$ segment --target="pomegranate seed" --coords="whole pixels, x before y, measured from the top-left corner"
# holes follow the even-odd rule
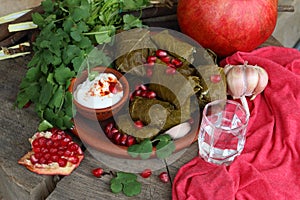
[[[72,155],[72,152],[68,150],[66,150],[63,155],[63,156],[68,157]]]
[[[216,83],[220,82],[221,80],[221,76],[218,74],[214,75],[213,74],[210,78],[211,82]]]
[[[63,150],[59,150],[58,152],[57,150],[57,155],[60,156],[64,155],[64,151]]]
[[[120,139],[120,144],[125,146],[126,145],[127,137],[129,137],[125,134],[122,134],[121,138]]]
[[[69,156],[69,160],[68,158],[69,162],[71,162],[73,164],[77,164],[79,162],[79,158],[76,156],[71,156],[70,158]]]
[[[37,159],[39,159],[44,155],[41,153],[36,153],[34,154]]]
[[[152,99],[156,97],[156,93],[153,91],[148,91],[146,96],[148,97],[146,98]]]
[[[163,50],[159,49],[156,51],[156,56],[162,58],[160,57],[164,57],[167,56],[167,52]]]
[[[178,68],[182,66],[183,64],[183,63],[180,59],[176,58],[175,58],[171,60],[171,62],[174,66],[175,65],[176,68]]]
[[[45,159],[48,160],[50,159],[51,155],[50,153],[46,153],[44,156]]]
[[[114,134],[113,137],[113,141],[114,143],[119,145],[120,144],[120,140],[122,135],[120,132],[118,132]]]
[[[143,91],[142,91],[140,96],[143,97],[147,97],[147,91],[145,90]]]
[[[39,143],[40,142],[36,139],[32,141],[32,147],[35,148],[40,147]]]
[[[137,90],[134,92],[135,96],[141,96],[142,90]]]
[[[52,162],[58,162],[59,158],[59,156],[57,155],[52,155],[50,159]]]
[[[53,141],[50,139],[49,138],[46,142],[46,147],[48,148],[53,146]]]
[[[112,131],[110,130],[114,127],[114,123],[111,122],[107,124],[105,128],[105,133],[108,133]]]
[[[146,63],[143,65],[149,68],[152,68],[155,64],[155,62],[153,61],[151,61]]]
[[[76,143],[73,142],[69,144],[68,149],[73,152],[76,152],[79,147],[80,146]]]
[[[166,72],[166,74],[170,75],[174,75],[176,73],[176,69],[174,68],[168,67],[165,72]]]
[[[109,91],[114,94],[118,93],[118,87],[117,89],[116,83],[110,83],[109,87]]]
[[[137,89],[143,90],[141,91],[146,91],[148,89],[147,86],[146,86],[142,84],[138,86],[140,87]]]
[[[127,137],[126,146],[128,146],[128,147],[133,145],[137,142],[136,141],[135,137],[134,137],[130,135]]]
[[[37,153],[41,152],[41,148],[40,147],[36,147],[34,148],[33,149],[34,153]]]
[[[36,158],[35,154],[33,154],[30,156],[30,160],[33,165],[37,163],[38,163],[39,159],[38,161],[38,158]]]
[[[38,162],[40,164],[46,164],[47,162],[47,160],[43,157],[41,157]]]
[[[96,177],[98,178],[102,176],[104,174],[104,170],[101,168],[96,168],[92,170],[92,174]]]
[[[156,56],[148,56],[147,59],[147,63],[154,62],[158,59],[157,58]]]
[[[83,152],[81,148],[80,147],[77,151],[77,155],[83,155]]]
[[[176,68],[176,66],[174,64],[170,63],[168,63],[167,66],[171,68]]]
[[[41,153],[44,154],[45,154],[49,152],[49,149],[48,149],[44,147],[41,148]]]
[[[165,183],[169,182],[169,177],[167,173],[168,172],[163,172],[159,174],[159,177],[162,182]]]
[[[62,135],[58,133],[54,133],[51,135],[51,139],[54,141],[61,140],[62,139]]]
[[[153,70],[149,68],[146,70],[146,75],[148,78],[152,77],[153,73]]]
[[[150,177],[152,174],[152,173],[151,169],[145,169],[140,175],[142,176],[140,177],[146,178]]]
[[[70,138],[66,137],[62,139],[61,142],[62,147],[63,146],[67,146],[71,140]]]
[[[68,161],[66,160],[68,159],[63,158],[59,158],[58,161],[59,166],[61,167],[65,167],[66,166]]]
[[[38,140],[38,143],[40,147],[46,146],[45,145],[47,140],[48,139],[44,137],[40,137],[35,140]]]
[[[60,146],[60,142],[58,141],[54,141],[53,143],[53,147],[59,147]]]
[[[171,60],[172,59],[168,56],[164,56],[166,57],[162,57],[159,59],[165,63],[169,63]]]
[[[52,155],[57,153],[58,151],[58,149],[56,148],[50,148],[49,151],[50,155],[51,153]]]
[[[138,120],[134,122],[135,126],[138,128],[142,128],[144,125],[142,121],[140,120]]]
[[[56,133],[60,131],[61,130],[55,127],[54,127],[50,129],[50,131],[52,134]]]

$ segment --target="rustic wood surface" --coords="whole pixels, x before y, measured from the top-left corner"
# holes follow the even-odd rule
[[[168,171],[172,180],[173,180],[179,168],[197,155],[197,142],[190,146],[184,153],[179,155],[180,158],[175,162],[156,170],[150,178],[144,179],[138,176],[138,180],[142,183],[142,191],[140,195],[129,198],[122,194],[114,194],[110,191],[109,184],[112,175],[106,175],[101,178],[96,178],[91,174],[91,170],[97,167],[101,167],[108,171],[116,172],[117,170],[100,162],[92,156],[90,152],[85,151],[85,157],[81,164],[71,175],[63,177],[57,176],[47,176],[34,174],[16,162],[31,148],[28,139],[37,129],[39,120],[32,107],[21,109],[14,108],[14,104],[20,83],[22,78],[26,72],[26,65],[30,59],[30,55],[0,62],[0,144],[1,148],[0,155],[0,200],[33,199],[47,199],[51,200],[68,199],[166,199],[171,199],[171,195],[172,183],[163,183],[158,179],[158,174],[163,171]],[[280,44],[275,38],[271,37],[263,46],[270,45],[280,46]],[[141,165],[141,168],[147,167]]]

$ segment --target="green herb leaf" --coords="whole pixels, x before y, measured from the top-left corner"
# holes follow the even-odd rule
[[[33,13],[32,15],[32,19],[34,23],[35,24],[39,26],[42,26],[44,23],[44,19],[40,13]]]
[[[66,84],[67,80],[75,76],[75,73],[68,68],[64,67],[60,66],[62,67],[57,68],[54,72],[54,77],[57,82],[62,85]]]
[[[110,187],[113,193],[120,193],[122,191],[123,187],[122,183],[121,183],[115,179],[113,179],[112,178]]]
[[[125,195],[130,197],[133,196],[137,195],[141,193],[141,183],[137,181],[134,181],[130,182],[126,183],[128,184],[124,184],[123,191]]]
[[[135,144],[129,147],[128,148],[128,154],[135,158],[139,156],[143,159],[148,159],[151,155],[153,146],[152,145],[152,141],[151,143],[150,139],[145,139],[145,140],[138,144]]]
[[[142,23],[142,21],[138,18],[132,15],[127,14],[123,16],[124,25],[123,29],[126,30],[128,30],[135,27],[140,28],[143,26]]]
[[[53,127],[54,126],[47,121],[48,120],[44,120],[39,124],[38,131],[45,131]]]
[[[110,187],[113,193],[118,193],[122,191],[127,196],[134,196],[140,194],[141,190],[141,182],[140,184],[137,180],[137,175],[131,173],[121,172],[117,172],[117,176],[112,179],[111,178],[111,183]]]
[[[44,2],[43,0],[41,4],[43,7],[44,11],[49,12],[53,12],[54,6],[53,2],[51,1],[53,0],[44,0]]]
[[[155,140],[159,140],[158,144],[156,146],[156,154],[158,158],[163,159],[169,157],[175,150],[175,145],[170,136],[166,134],[164,135],[159,135],[159,136],[155,138]]]

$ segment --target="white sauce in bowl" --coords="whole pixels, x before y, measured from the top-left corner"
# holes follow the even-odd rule
[[[106,108],[111,106],[115,104],[120,101],[123,96],[123,91],[122,84],[120,83],[115,75],[111,73],[100,73],[95,79],[91,81],[88,79],[81,84],[77,86],[77,87],[74,93],[74,97],[77,102],[86,107],[96,109]]]

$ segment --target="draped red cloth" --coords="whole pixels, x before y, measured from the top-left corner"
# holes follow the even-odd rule
[[[242,64],[246,61],[252,65],[257,65],[262,67],[268,72],[269,78],[269,82],[263,93],[259,95],[252,101],[248,101],[251,113],[249,124],[246,136],[246,143],[243,151],[230,166],[218,166],[213,164],[207,163],[199,157],[196,157],[179,169],[174,181],[172,192],[172,196],[174,200],[182,200],[186,199],[193,200],[231,200],[235,199],[240,200],[283,200],[287,199],[300,200],[300,52],[296,49],[280,47],[265,47],[249,52],[238,52],[222,61],[220,65],[223,66],[227,64]]]

